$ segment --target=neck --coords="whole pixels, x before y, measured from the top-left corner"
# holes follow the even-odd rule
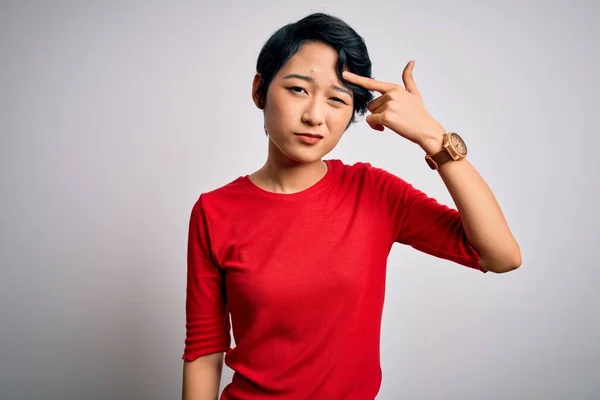
[[[272,192],[286,194],[290,194],[302,191],[312,186],[325,176],[328,166],[320,159],[313,162],[302,163],[290,159],[284,155],[271,143],[269,143],[269,154],[266,162],[263,167],[250,176],[254,183],[263,189]]]

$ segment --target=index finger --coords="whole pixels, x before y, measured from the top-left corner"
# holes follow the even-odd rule
[[[368,90],[376,91],[382,94],[391,90],[395,88],[397,85],[393,83],[380,81],[370,78],[361,76],[353,73],[349,71],[343,71],[343,78],[350,82],[358,85]]]

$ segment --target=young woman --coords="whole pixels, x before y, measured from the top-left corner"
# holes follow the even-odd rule
[[[502,273],[518,268],[521,262],[519,248],[490,189],[466,159],[466,146],[459,135],[447,131],[427,113],[412,75],[414,62],[408,63],[403,72],[403,85],[371,80],[371,62],[363,39],[342,20],[323,14],[312,14],[275,32],[260,52],[252,88],[253,101],[264,114],[264,126],[268,139],[268,156],[263,168],[201,195],[191,211],[189,238],[183,392],[185,399],[217,399],[223,361],[234,370],[232,382],[224,388],[221,399],[374,399],[381,385],[380,332],[384,295],[387,256],[395,242],[480,271]],[[323,159],[337,144],[347,128],[368,110],[366,121],[372,129],[392,131],[421,147],[427,156],[421,167],[438,171],[456,204],[457,210],[438,203],[400,178],[368,163],[344,164],[341,160]],[[236,346],[231,348],[230,315]],[[373,100],[373,90],[381,95]]]

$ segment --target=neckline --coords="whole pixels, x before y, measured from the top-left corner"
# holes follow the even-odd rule
[[[267,198],[285,201],[303,199],[312,195],[326,187],[331,181],[333,173],[333,164],[332,160],[322,160],[326,163],[327,171],[323,177],[311,186],[298,192],[286,194],[287,193],[279,193],[268,191],[260,187],[250,180],[249,174],[242,176],[242,180],[250,187],[251,187],[253,192]]]

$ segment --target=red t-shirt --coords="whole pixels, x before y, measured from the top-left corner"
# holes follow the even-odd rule
[[[326,160],[328,171],[322,179],[306,190],[293,194],[279,194],[265,191],[252,183],[247,174],[218,189],[202,194],[192,209],[189,230],[187,297],[186,305],[187,329],[183,359],[190,361],[210,353],[226,351],[225,362],[234,372],[232,382],[224,388],[221,399],[322,399],[373,400],[379,391],[382,375],[380,365],[380,332],[384,298],[387,259],[394,242],[409,245],[421,251],[485,272],[479,266],[479,255],[467,240],[458,211],[439,203],[396,176],[368,163],[345,164],[339,160]],[[236,346],[231,348],[229,314]]]

